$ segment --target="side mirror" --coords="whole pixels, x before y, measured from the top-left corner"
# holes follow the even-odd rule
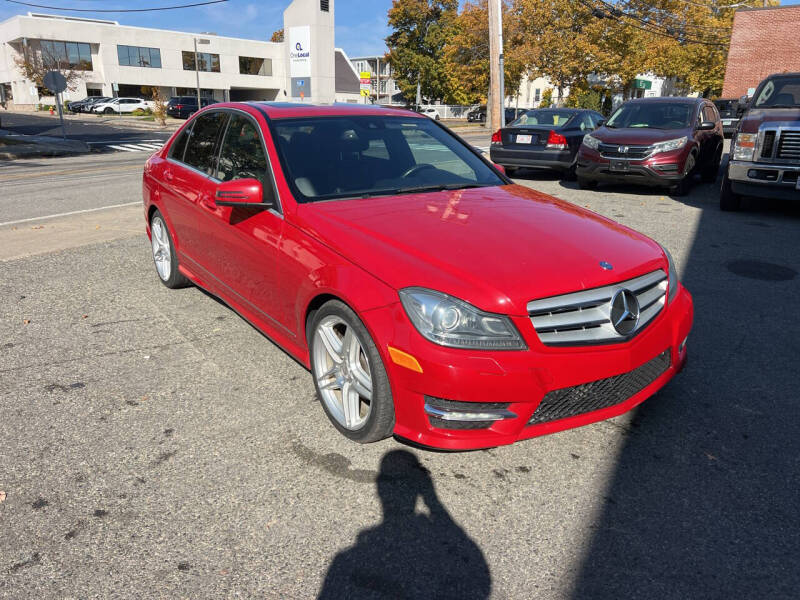
[[[252,178],[239,179],[223,182],[218,185],[215,197],[215,203],[220,206],[245,206],[269,208],[275,206],[271,197],[264,198],[262,185],[260,181]]]
[[[749,99],[748,95],[744,95],[739,98],[738,103],[738,109],[742,111],[746,110],[748,107],[749,103]]]
[[[703,121],[698,125],[697,130],[702,130],[706,131],[709,130],[713,130],[716,128],[716,124],[712,121]]]
[[[604,119],[600,119],[596,124],[595,129],[602,127],[604,124],[605,126],[606,120]]]
[[[506,171],[504,166],[494,163],[493,164],[494,168],[503,174],[504,175],[506,175]]]

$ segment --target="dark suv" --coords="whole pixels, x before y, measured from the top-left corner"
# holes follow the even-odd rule
[[[172,117],[185,119],[198,111],[197,96],[181,96],[170,98],[167,107],[167,114]],[[216,102],[213,98],[205,97],[201,97],[201,108],[205,107]]]
[[[740,99],[717,99],[712,101],[719,111],[721,118],[725,137],[730,137],[736,131],[742,111]]]
[[[789,200],[800,200],[800,73],[784,73],[768,76],[758,87],[750,102],[743,96],[742,101],[746,108],[731,143],[730,158],[721,184],[720,206],[722,210],[739,210],[743,196]]]
[[[723,134],[721,121],[717,109],[709,100],[701,98],[665,97],[632,100],[619,107],[602,127],[586,135],[578,152],[576,172],[581,189],[595,186],[599,181],[669,187],[673,195],[684,195],[688,193],[693,175],[699,172],[705,182],[713,182],[717,176],[723,151]]]

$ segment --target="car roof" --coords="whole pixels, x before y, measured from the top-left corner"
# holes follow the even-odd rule
[[[316,105],[305,103],[273,102],[224,102],[214,104],[214,110],[228,107],[233,108],[251,107],[261,111],[270,118],[279,119],[312,116],[397,116],[426,119],[425,117],[406,109],[377,107],[369,105],[351,104]]]
[[[695,104],[708,101],[708,99],[700,97],[679,97],[666,96],[660,97],[637,98],[629,100],[628,102],[633,103],[691,103]]]

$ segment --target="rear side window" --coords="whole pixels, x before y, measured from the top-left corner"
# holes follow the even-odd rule
[[[259,180],[265,187],[267,183],[267,163],[257,126],[247,117],[240,115],[231,115],[220,154],[217,178],[223,181],[229,181],[237,179],[253,178]]]
[[[188,140],[183,162],[207,175],[213,175],[216,167],[216,148],[221,129],[228,118],[227,114],[220,112],[215,112],[197,117]]]
[[[188,138],[189,138],[193,123],[183,129],[171,146],[168,154],[169,158],[182,162]]]

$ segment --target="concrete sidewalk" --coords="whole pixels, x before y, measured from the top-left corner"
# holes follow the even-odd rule
[[[20,158],[48,156],[60,156],[90,153],[89,145],[82,141],[65,139],[55,137],[32,135],[22,135],[13,133],[7,130],[0,129],[0,160],[12,160]]]

